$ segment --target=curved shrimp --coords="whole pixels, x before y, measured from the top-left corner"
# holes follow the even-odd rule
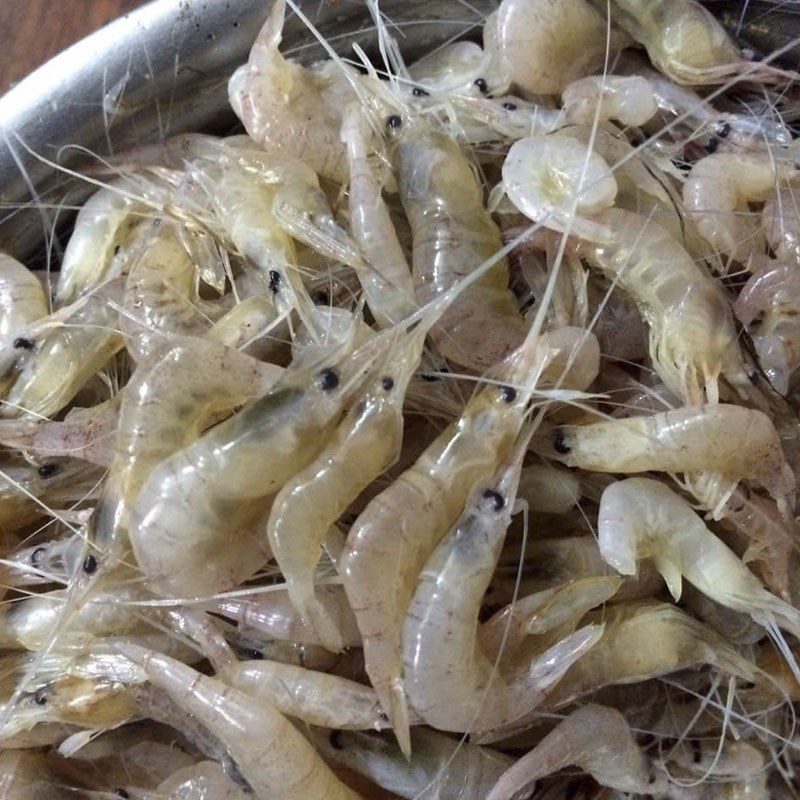
[[[783,628],[797,636],[800,631],[800,612],[767,591],[726,545],[710,531],[686,501],[663,484],[647,478],[629,478],[613,484],[606,489],[601,498],[598,522],[599,546],[604,559],[622,574],[635,574],[637,561],[642,558],[651,557],[676,601],[680,598],[683,578],[721,605],[749,615],[766,629],[800,676],[800,672],[778,629]]]
[[[778,261],[787,261],[796,265],[800,265],[800,210],[796,193],[797,189],[791,185],[776,187],[766,200],[761,217],[761,223],[767,242]]]
[[[226,775],[222,767],[215,761],[202,761],[196,764],[182,768],[158,785],[154,792],[155,796],[164,800],[232,800],[247,800],[251,795],[240,788]]]
[[[725,404],[681,408],[655,414],[575,426],[562,426],[556,429],[554,439],[555,458],[571,466],[598,472],[631,473],[654,470],[679,473],[710,472],[736,482],[743,479],[754,480],[769,491],[786,513],[794,505],[795,477],[784,456],[778,435],[769,417],[761,411]],[[730,436],[730,431],[737,431],[736,437]]]
[[[132,645],[119,645],[120,652],[145,671],[152,685],[161,689],[211,731],[229,753],[257,796],[277,800],[295,800],[300,797],[316,800],[359,800],[359,796],[339,781],[305,738],[286,718],[272,707],[225,685],[220,681],[203,675],[175,659]]]
[[[258,660],[237,662],[225,668],[218,676],[224,682],[243,693],[272,706],[282,713],[316,726],[339,729],[355,730],[382,729],[388,725],[375,692],[369,687],[341,677],[272,661]]]
[[[451,138],[419,119],[407,123],[392,115],[390,130],[393,137],[392,152],[401,199],[412,230],[412,269],[417,300],[422,305],[450,289],[493,257],[496,261],[476,282],[464,289],[444,313],[431,333],[431,338],[442,355],[460,365],[482,372],[510,354],[524,339],[526,327],[508,287],[508,266],[505,259],[496,259],[496,253],[503,246],[499,230],[484,206],[482,190],[462,152]]]
[[[764,243],[757,215],[749,213],[748,202],[763,202],[772,194],[778,181],[788,180],[800,174],[793,165],[777,161],[770,154],[746,153],[715,153],[699,160],[692,167],[683,184],[682,195],[685,208],[701,235],[721,254],[730,256],[733,260],[746,263],[751,254],[762,252]]]
[[[568,123],[591,125],[598,113],[600,121],[615,120],[626,126],[641,126],[657,114],[658,108],[652,87],[645,78],[638,76],[603,75],[584,77],[570,83],[562,91],[562,103]]]
[[[572,712],[563,720],[531,751],[521,758],[502,775],[489,794],[486,800],[510,800],[530,789],[539,779],[550,775],[567,766],[576,766],[588,773],[599,783],[622,792],[641,794],[662,794],[666,782],[662,776],[660,780],[650,766],[646,757],[635,741],[627,721],[618,710],[594,704],[588,704]]]
[[[561,0],[557,3],[546,0],[503,0],[497,10],[486,19],[483,32],[484,47],[492,57],[492,65],[487,74],[492,91],[514,86],[524,94],[558,94],[572,81],[599,70],[606,60],[607,48],[611,58],[630,40],[616,28],[609,30],[603,16],[584,0]]]
[[[524,440],[521,452],[488,484],[479,484],[468,501],[464,514],[427,561],[406,615],[403,636],[405,686],[410,706],[429,724],[438,729],[463,732],[484,730],[504,726],[533,709],[576,659],[580,658],[602,636],[602,627],[590,626],[562,639],[529,665],[528,674],[508,684],[495,672],[492,662],[476,644],[480,606],[495,567],[511,517],[521,465],[521,457],[528,444]]]

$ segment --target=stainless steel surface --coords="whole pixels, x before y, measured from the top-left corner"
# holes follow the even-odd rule
[[[71,215],[54,207],[59,203],[78,204],[91,189],[43,162],[40,157],[71,167],[87,158],[74,145],[102,155],[187,130],[222,132],[236,123],[227,105],[226,79],[235,67],[244,61],[271,0],[155,0],[74,45],[30,75],[0,100],[0,249],[28,259],[45,244],[48,231],[62,229]],[[479,17],[497,4],[489,0],[464,3],[457,0],[384,0],[380,7],[395,22],[403,50],[411,57],[452,36],[479,35]],[[338,52],[350,54],[355,41],[371,52],[375,43],[364,0],[299,0],[299,5]],[[800,26],[797,6],[751,1],[742,28],[744,35],[752,34],[756,47],[768,47],[770,39],[782,45]],[[286,24],[283,47],[310,62],[324,53],[297,16],[291,15]],[[738,25],[737,2],[712,2],[729,24]],[[769,17],[780,22],[771,32]]]

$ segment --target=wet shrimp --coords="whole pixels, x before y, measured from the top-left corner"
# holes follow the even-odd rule
[[[47,315],[49,311],[47,299],[42,284],[36,276],[21,263],[9,255],[0,252],[0,341],[6,346],[9,339],[12,349],[14,339],[25,334],[27,328]]]
[[[339,781],[305,738],[285,717],[272,707],[225,685],[220,681],[203,675],[175,659],[131,645],[119,645],[121,652],[144,670],[152,685],[162,689],[176,702],[196,717],[200,723],[211,730],[230,754],[257,797],[293,800],[300,796],[322,800],[358,800],[359,796]]]
[[[796,265],[800,265],[800,212],[795,186],[777,186],[768,197],[764,205],[761,218],[761,224],[768,244],[779,262],[789,262]]]
[[[658,109],[652,88],[646,79],[638,76],[603,75],[584,77],[567,85],[562,92],[562,102],[568,123],[591,125],[597,115],[600,121],[615,120],[625,126],[641,126],[653,117]]]
[[[155,796],[164,800],[207,800],[247,800],[251,795],[239,787],[227,776],[219,763],[212,761],[203,761],[196,764],[182,768],[158,785],[155,791]]]

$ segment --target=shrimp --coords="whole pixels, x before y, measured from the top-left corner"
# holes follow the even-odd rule
[[[567,85],[562,92],[562,104],[568,121],[572,123],[591,125],[598,113],[600,121],[615,120],[626,126],[642,126],[657,113],[658,108],[651,85],[645,78],[636,76],[602,75],[582,78]]]
[[[563,514],[576,505],[581,496],[580,480],[570,472],[545,463],[523,466],[518,491],[519,497],[525,500],[532,511],[556,514]]]
[[[120,652],[145,671],[152,685],[165,691],[171,699],[196,717],[201,724],[211,730],[233,759],[242,775],[259,798],[294,800],[299,797],[315,800],[358,800],[359,796],[339,781],[305,738],[280,712],[248,695],[226,686],[220,681],[203,675],[175,659],[132,645],[119,645]]]
[[[514,140],[533,135],[543,135],[552,133],[562,127],[566,121],[564,109],[554,109],[527,101],[512,95],[492,97],[472,93],[452,95],[451,103],[460,115],[459,120],[466,116],[464,137],[471,144],[497,140],[498,135]],[[479,125],[469,125],[469,121]]]
[[[488,260],[494,258],[502,246],[500,232],[483,204],[483,193],[465,157],[452,139],[421,120],[404,123],[398,116],[392,116],[390,129],[394,138],[391,149],[402,203],[411,226],[413,241],[412,257],[414,286],[418,303],[424,304],[453,287],[459,280],[472,273]],[[431,332],[431,338],[442,355],[460,365],[482,372],[510,354],[524,339],[526,327],[517,310],[513,295],[508,288],[508,266],[505,258],[499,259],[475,282],[460,292]]]
[[[345,149],[339,138],[342,94],[353,94],[339,64],[330,62],[316,69],[308,69],[294,61],[285,59],[279,51],[285,14],[285,0],[276,0],[251,50],[247,64],[236,70],[229,81],[228,91],[230,104],[251,137],[264,149],[304,160],[319,174],[338,183],[346,183],[347,173]],[[340,85],[337,91],[332,91],[332,83]]]
[[[541,778],[552,774],[565,767],[573,765],[588,773],[599,783],[622,792],[641,794],[659,794],[664,791],[666,782],[663,776],[657,776],[650,766],[646,757],[635,741],[627,721],[618,710],[594,704],[588,704],[572,712],[553,729],[534,749],[521,758],[503,774],[489,794],[486,800],[510,800],[528,790]]]
[[[796,189],[790,184],[789,186],[775,188],[766,201],[762,212],[761,223],[767,242],[778,261],[787,261],[796,265],[800,265],[800,211],[795,193]]]
[[[0,341],[12,339],[23,333],[28,327],[48,314],[48,305],[42,285],[36,276],[21,263],[7,254],[0,252]]]
[[[531,136],[517,141],[510,148],[503,163],[503,190],[516,208],[530,219],[557,231],[571,230],[577,237],[591,241],[604,241],[610,238],[612,229],[592,220],[594,214],[613,205],[617,191],[617,183],[611,170],[603,158],[578,139],[559,132],[546,136]]]
[[[627,37],[615,28],[608,29],[604,17],[583,0],[503,0],[497,10],[486,19],[483,32],[484,47],[492,57],[492,64],[486,75],[492,92],[514,86],[524,94],[558,94],[572,81],[597,71],[606,61],[607,48],[611,58],[630,41]]]
[[[427,728],[417,727],[412,730],[411,737],[414,755],[409,762],[396,744],[385,737],[352,731],[332,731],[328,733],[316,733],[314,739],[317,747],[329,763],[354,771],[397,796],[413,800],[483,800],[501,775],[513,762],[512,758],[504,754],[463,741],[459,741]]]
[[[637,560],[651,556],[676,602],[680,597],[683,577],[706,595],[726,607],[750,615],[754,621],[764,626],[800,676],[800,672],[778,628],[783,628],[797,636],[800,631],[800,613],[787,603],[768,592],[727,546],[711,532],[686,501],[659,482],[645,478],[631,478],[613,483],[604,492],[601,499],[598,523],[599,546],[604,559],[622,574],[635,574]]]
[[[494,672],[493,664],[476,645],[480,605],[493,573],[512,513],[521,463],[519,454],[488,484],[479,483],[468,502],[464,514],[430,557],[422,572],[405,620],[403,635],[405,685],[410,705],[426,723],[440,730],[479,731],[504,726],[533,709],[573,663],[595,644],[602,634],[602,626],[589,626],[558,642],[530,664],[528,674],[509,684]]]
[[[226,800],[247,800],[251,795],[238,787],[228,778],[219,764],[213,761],[204,761],[182,768],[158,785],[154,796],[168,800]]]
[[[378,374],[365,387],[358,402],[343,419],[330,442],[315,459],[291,479],[278,494],[272,506],[266,532],[272,552],[284,577],[291,600],[302,616],[316,631],[324,645],[335,652],[342,650],[342,642],[334,623],[314,596],[314,572],[319,556],[320,547],[328,529],[367,486],[398,459],[403,437],[403,405],[408,384],[418,367],[429,324],[421,323],[411,333],[404,332],[396,350],[390,350]]]
[[[237,690],[275,708],[282,713],[300,719],[309,724],[323,727],[352,730],[381,729],[388,725],[375,692],[370,687],[336,676],[271,661],[258,660],[236,662],[219,673],[220,679]]]
[[[764,202],[774,190],[777,182],[791,179],[800,173],[793,165],[774,160],[769,154],[753,153],[714,153],[696,162],[687,176],[682,189],[683,202],[688,214],[705,240],[711,244],[716,252],[729,256],[735,261],[746,263],[751,254],[761,252],[764,243],[757,217],[748,211],[748,202]]]
[[[575,426],[562,426],[556,429],[554,437],[555,458],[570,466],[599,472],[632,473],[655,470],[668,472],[691,473],[704,471],[724,476],[732,483],[743,479],[754,480],[768,490],[786,513],[794,505],[795,477],[784,457],[778,435],[769,417],[761,411],[725,404],[671,410],[655,414]],[[730,436],[730,431],[737,431],[737,437]]]

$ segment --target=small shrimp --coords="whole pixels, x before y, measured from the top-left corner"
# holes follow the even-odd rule
[[[182,768],[158,785],[154,792],[154,796],[166,800],[222,800],[247,800],[252,796],[237,786],[225,773],[219,763],[212,761],[203,761],[196,764]],[[122,796],[118,790],[117,795]]]
[[[499,135],[514,140],[528,136],[550,134],[562,127],[566,121],[564,109],[555,109],[527,101],[512,95],[487,97],[482,94],[453,94],[451,101],[459,116],[459,120],[464,128],[463,136],[471,144],[496,141]]]
[[[388,725],[375,692],[369,687],[341,677],[272,661],[257,660],[237,662],[225,668],[217,677],[237,690],[275,708],[282,713],[316,726],[339,729],[355,730],[382,729]]]
[[[611,58],[630,41],[616,27],[609,30],[603,16],[583,0],[503,0],[497,10],[487,18],[483,32],[484,47],[492,56],[492,64],[487,76],[492,92],[514,86],[524,94],[558,94],[570,83],[603,67],[608,53]]]
[[[476,644],[480,606],[494,570],[512,515],[521,462],[528,441],[524,439],[516,455],[489,484],[480,483],[469,498],[464,514],[430,557],[422,571],[405,619],[403,638],[405,686],[410,706],[430,725],[440,730],[471,732],[506,726],[532,710],[574,662],[595,644],[602,634],[602,626],[589,626],[559,641],[528,666],[527,674],[509,683],[496,673],[493,664]]]
[[[340,782],[301,733],[278,711],[246,694],[226,686],[220,681],[203,675],[175,659],[132,645],[119,645],[120,652],[145,671],[152,685],[165,691],[173,701],[195,716],[200,723],[211,731],[229,753],[256,796],[278,800],[295,800],[300,797],[312,800],[359,800],[359,796]]]
[[[778,261],[787,262],[800,266],[800,210],[795,187],[790,186],[776,187],[767,199],[762,212],[761,223],[767,242]]]
[[[500,231],[484,207],[482,189],[458,145],[450,137],[419,120],[406,124],[399,117],[391,116],[392,154],[402,203],[410,223],[413,237],[412,267],[416,297],[420,304],[425,304],[450,289],[461,279],[474,272],[502,248]],[[476,282],[464,289],[444,313],[431,333],[431,338],[442,355],[458,364],[482,373],[511,353],[524,340],[526,325],[518,312],[513,294],[508,289],[508,267],[506,258],[498,259]]]
[[[733,260],[746,263],[751,254],[762,252],[764,243],[757,216],[749,212],[748,202],[763,202],[772,194],[778,181],[789,180],[800,173],[793,165],[774,160],[769,154],[745,153],[715,153],[699,160],[692,167],[684,182],[682,192],[684,205],[688,214],[705,240],[711,244],[716,252],[730,256]]]
[[[278,318],[277,312],[272,301],[265,296],[253,295],[242,300],[217,320],[207,332],[206,338],[236,350],[243,349],[248,355],[253,353],[253,345],[263,336],[275,328]]]
[[[523,466],[517,495],[526,501],[532,511],[555,514],[563,514],[576,505],[582,494],[579,479],[572,473],[549,464],[544,463]]]
[[[708,472],[722,475],[734,482],[745,479],[754,480],[767,489],[786,513],[794,505],[795,477],[784,457],[778,435],[769,417],[761,411],[725,404],[671,410],[655,414],[575,426],[563,426],[556,429],[554,439],[555,458],[570,466],[598,472],[633,473],[653,470],[680,473]],[[736,430],[735,438],[729,434]]]
[[[314,740],[318,749],[329,763],[356,772],[395,795],[410,800],[483,800],[503,772],[511,766],[513,759],[505,754],[461,740],[457,740],[428,728],[416,727],[411,732],[413,755],[410,762],[396,744],[388,738],[366,733],[347,731],[315,732]]]
[[[228,91],[230,104],[249,134],[261,147],[305,161],[319,174],[338,183],[345,183],[347,179],[346,151],[339,138],[342,95],[349,87],[338,63],[329,62],[317,69],[308,69],[294,61],[285,59],[279,51],[285,15],[285,0],[277,0],[272,5],[268,18],[255,40],[247,63],[235,71],[229,82]],[[337,91],[331,91],[331,84],[341,84]]]
[[[615,482],[605,490],[601,498],[598,522],[599,546],[604,559],[622,574],[635,574],[638,560],[651,557],[675,600],[680,599],[683,577],[706,595],[726,607],[750,615],[754,621],[764,626],[800,676],[800,672],[778,628],[785,629],[797,636],[800,632],[800,612],[764,589],[760,582],[722,541],[714,535],[686,501],[663,484],[647,478],[631,478]]]
[[[534,222],[539,222],[552,230],[563,231],[568,229],[581,239],[592,241],[608,241],[612,229],[590,219],[596,213],[613,205],[617,191],[617,181],[603,157],[591,150],[579,139],[558,132],[547,136],[530,136],[514,143],[508,151],[502,167],[502,189],[517,209]]]
[[[5,253],[0,252],[0,340],[4,341],[21,335],[28,327],[48,314],[49,308],[42,284],[34,274],[18,261]]]
[[[588,773],[599,783],[622,792],[640,794],[662,794],[667,781],[652,770],[645,755],[635,741],[626,718],[615,709],[593,704],[588,704],[572,712],[553,729],[534,749],[521,758],[503,774],[489,794],[486,800],[507,800],[522,795],[540,779],[568,766],[576,766]]]
[[[657,113],[658,108],[651,85],[645,78],[638,76],[604,75],[600,76],[590,76],[574,81],[565,87],[562,93],[562,103],[568,123],[591,125],[597,116],[600,121],[615,120],[623,125],[639,127],[643,125]]]

